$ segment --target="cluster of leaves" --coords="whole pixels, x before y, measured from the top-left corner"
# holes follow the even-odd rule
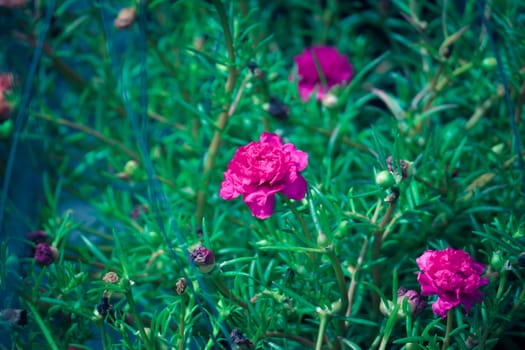
[[[394,300],[399,285],[418,290],[415,259],[426,249],[462,248],[487,266],[486,298],[466,315],[460,307],[455,311],[449,345],[458,349],[486,349],[502,343],[512,348],[519,325],[523,326],[524,278],[517,259],[524,249],[523,174],[518,135],[523,132],[521,106],[525,99],[522,81],[525,51],[522,31],[524,5],[519,2],[437,1],[423,4],[406,0],[357,2],[317,1],[157,1],[124,4],[113,1],[47,1],[17,9],[0,9],[1,39],[6,49],[0,63],[19,77],[17,128],[0,144],[6,201],[3,229],[9,239],[2,245],[0,287],[4,294],[16,286],[1,308],[20,307],[28,310],[28,324],[23,327],[4,322],[14,348],[170,348],[191,349],[234,348],[315,349],[406,348],[439,349],[445,341],[445,323],[428,308],[419,316],[406,315],[401,324],[396,313],[380,314],[380,300]],[[307,198],[295,203],[278,198],[274,215],[265,221],[254,219],[242,201],[224,201],[217,195],[223,173],[236,148],[258,138],[263,130],[278,133],[309,155],[309,166],[303,173],[309,184]],[[334,91],[338,102],[328,107],[314,100],[302,103],[292,78],[293,56],[314,43],[336,46],[350,58],[356,73],[351,83]],[[56,262],[46,267],[36,266],[24,233],[44,228],[60,252]],[[412,161],[413,172],[393,187],[384,188],[375,183],[375,174],[387,169],[387,156],[391,155],[395,166],[402,160]],[[218,266],[206,276],[187,260],[190,249],[201,244],[214,252]],[[127,30],[114,29],[113,22],[122,6],[136,6],[136,22]],[[24,208],[24,181],[37,182],[33,203],[38,205],[38,214]],[[277,99],[286,105],[286,118],[277,119],[267,112],[269,104]],[[111,270],[121,277],[116,284],[101,280]],[[14,148],[17,166],[10,168],[8,151]],[[187,290],[178,294],[176,283],[185,278]],[[229,336],[235,328],[247,339]],[[34,73],[28,69],[36,58],[38,67]],[[511,116],[506,94],[516,113]]]

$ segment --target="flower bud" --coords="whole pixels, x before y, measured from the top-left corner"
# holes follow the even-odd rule
[[[139,167],[138,163],[137,162],[133,160],[129,160],[125,165],[124,169],[124,173],[130,178],[134,176],[132,175],[135,175]]]
[[[493,268],[496,271],[500,271],[503,267],[505,263],[505,260],[502,255],[501,251],[498,250],[498,251],[493,252],[492,256],[491,257],[490,264]]]
[[[328,93],[322,97],[322,105],[330,109],[333,108],[337,107],[339,104],[339,100],[337,96],[332,93]]]
[[[376,174],[375,179],[376,184],[382,187],[383,188],[389,188],[395,184],[395,181],[394,176],[388,171],[384,170]]]
[[[319,232],[319,234],[317,238],[317,244],[318,246],[323,248],[327,246],[329,244],[326,236],[323,232]]]
[[[185,293],[186,287],[186,279],[183,277],[181,277],[176,283],[176,291],[178,295],[181,295]]]
[[[130,28],[133,24],[135,20],[136,16],[136,11],[135,7],[128,7],[130,8],[125,8],[121,9],[117,17],[114,22],[115,29],[116,28],[122,30],[122,29],[126,29]]]
[[[215,257],[212,251],[204,247],[198,247],[191,252],[189,257],[192,262],[197,266],[202,273],[208,274],[214,269],[215,265]]]
[[[40,243],[36,246],[34,254],[34,258],[36,263],[43,266],[49,265],[57,260],[58,256],[58,252],[56,248],[47,243],[43,242],[45,243]]]
[[[139,204],[139,205],[134,206],[130,213],[130,215],[131,219],[136,220],[140,218],[143,214],[148,214],[149,208],[148,210],[148,206],[143,204]]]
[[[380,307],[380,311],[383,315],[388,316],[392,313],[394,307],[392,301],[388,300],[387,301],[381,300]]]
[[[238,348],[239,349],[246,349],[253,348],[254,344],[248,339],[237,329],[233,329],[231,333],[230,334],[230,338],[234,345],[235,344]]]
[[[389,171],[394,176],[397,183],[398,183],[405,179],[414,175],[415,173],[415,169],[412,162],[404,160],[399,160],[398,164],[393,164],[392,156],[388,156],[386,160],[387,166]]]
[[[408,290],[404,287],[400,287],[397,292],[397,304],[402,307],[405,300],[408,304],[410,308],[410,313],[415,316],[422,312],[426,306],[427,302],[421,299],[419,294],[414,290]]]
[[[497,65],[497,60],[493,57],[488,57],[484,59],[483,59],[482,63],[482,67],[491,69],[496,67]]]
[[[103,279],[104,282],[112,284],[116,284],[118,282],[119,278],[119,276],[114,272],[109,272],[105,274],[102,279]]]
[[[504,143],[500,143],[495,145],[491,148],[491,151],[498,155],[500,155],[504,149],[505,148],[505,144]]]

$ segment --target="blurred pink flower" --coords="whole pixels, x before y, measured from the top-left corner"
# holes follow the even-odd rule
[[[480,287],[489,283],[488,279],[480,277],[486,267],[481,263],[475,262],[464,250],[457,250],[449,247],[443,250],[432,251],[428,250],[421,256],[416,261],[421,271],[418,274],[418,281],[421,286],[421,294],[426,296],[437,294],[439,299],[432,305],[433,312],[440,317],[445,318],[448,310],[463,303],[467,313],[474,304],[482,300],[482,294],[479,290]]]
[[[293,144],[283,144],[280,137],[272,133],[262,132],[259,142],[252,142],[238,148],[228,166],[219,194],[224,200],[231,200],[241,195],[255,217],[262,219],[272,216],[276,192],[281,192],[288,197],[295,200],[300,200],[304,198],[306,192],[307,184],[300,172],[305,169],[308,163],[308,155],[304,152],[297,150]]]
[[[17,8],[25,6],[27,0],[0,0],[0,5],[1,7],[12,8]]]
[[[14,83],[14,79],[12,73],[0,73],[0,123],[6,121],[10,117],[12,107],[10,103],[6,100],[5,93],[10,92]],[[0,6],[2,1],[0,0]]]
[[[347,84],[352,80],[353,74],[353,68],[347,57],[341,54],[335,47],[323,46],[316,46],[305,49],[300,55],[294,57],[294,61],[297,67],[298,83],[299,93],[303,102],[308,100],[313,92],[317,89],[317,93],[316,97],[318,101],[322,100],[326,93],[330,91],[334,86]]]

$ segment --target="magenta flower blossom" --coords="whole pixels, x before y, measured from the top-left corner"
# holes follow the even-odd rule
[[[486,267],[481,263],[476,262],[464,251],[451,248],[445,248],[447,249],[434,251],[428,250],[416,260],[421,272],[418,273],[418,281],[421,286],[421,294],[427,296],[437,294],[437,300],[432,306],[433,313],[445,319],[448,310],[458,305],[463,304],[467,313],[474,304],[482,300],[482,294],[479,290],[480,287],[489,283],[488,279],[480,277]]]
[[[347,84],[352,80],[353,74],[353,68],[347,57],[341,54],[335,47],[323,46],[315,46],[306,49],[299,55],[294,57],[294,61],[297,67],[298,83],[299,93],[303,102],[308,100],[316,89],[317,91],[316,97],[318,101],[322,100],[326,93],[330,91],[334,86]]]
[[[308,155],[304,152],[297,150],[293,144],[283,144],[279,136],[271,133],[263,132],[258,142],[252,142],[238,148],[228,166],[219,194],[224,200],[231,200],[241,195],[255,217],[262,219],[272,216],[275,199],[275,194],[280,192],[292,199],[299,200],[304,198],[307,187],[306,181],[300,173],[308,165]]]

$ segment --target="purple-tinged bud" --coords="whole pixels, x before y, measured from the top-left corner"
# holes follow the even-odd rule
[[[396,179],[398,183],[407,178],[411,176],[415,173],[413,163],[405,160],[399,160],[399,164],[393,164],[392,156],[388,156],[386,159],[386,162],[388,170]]]
[[[238,346],[239,349],[248,349],[253,348],[254,344],[249,340],[237,329],[233,329],[231,333],[230,334],[230,338],[233,343]]]
[[[204,247],[198,247],[191,252],[189,257],[192,262],[198,267],[201,272],[206,274],[211,272],[215,266],[215,257],[212,251]]]
[[[410,307],[410,311],[413,316],[415,316],[421,313],[427,305],[426,301],[421,299],[420,295],[414,290],[408,290],[404,287],[400,287],[397,292],[397,303],[402,306],[405,299]]]
[[[144,214],[148,214],[149,210],[147,205],[141,204],[134,206],[130,213],[130,215],[131,219],[136,220],[142,216]]]
[[[49,265],[57,260],[58,257],[58,253],[57,249],[49,244],[44,242],[45,243],[40,243],[36,246],[34,254],[34,258],[36,263],[44,266]]]

